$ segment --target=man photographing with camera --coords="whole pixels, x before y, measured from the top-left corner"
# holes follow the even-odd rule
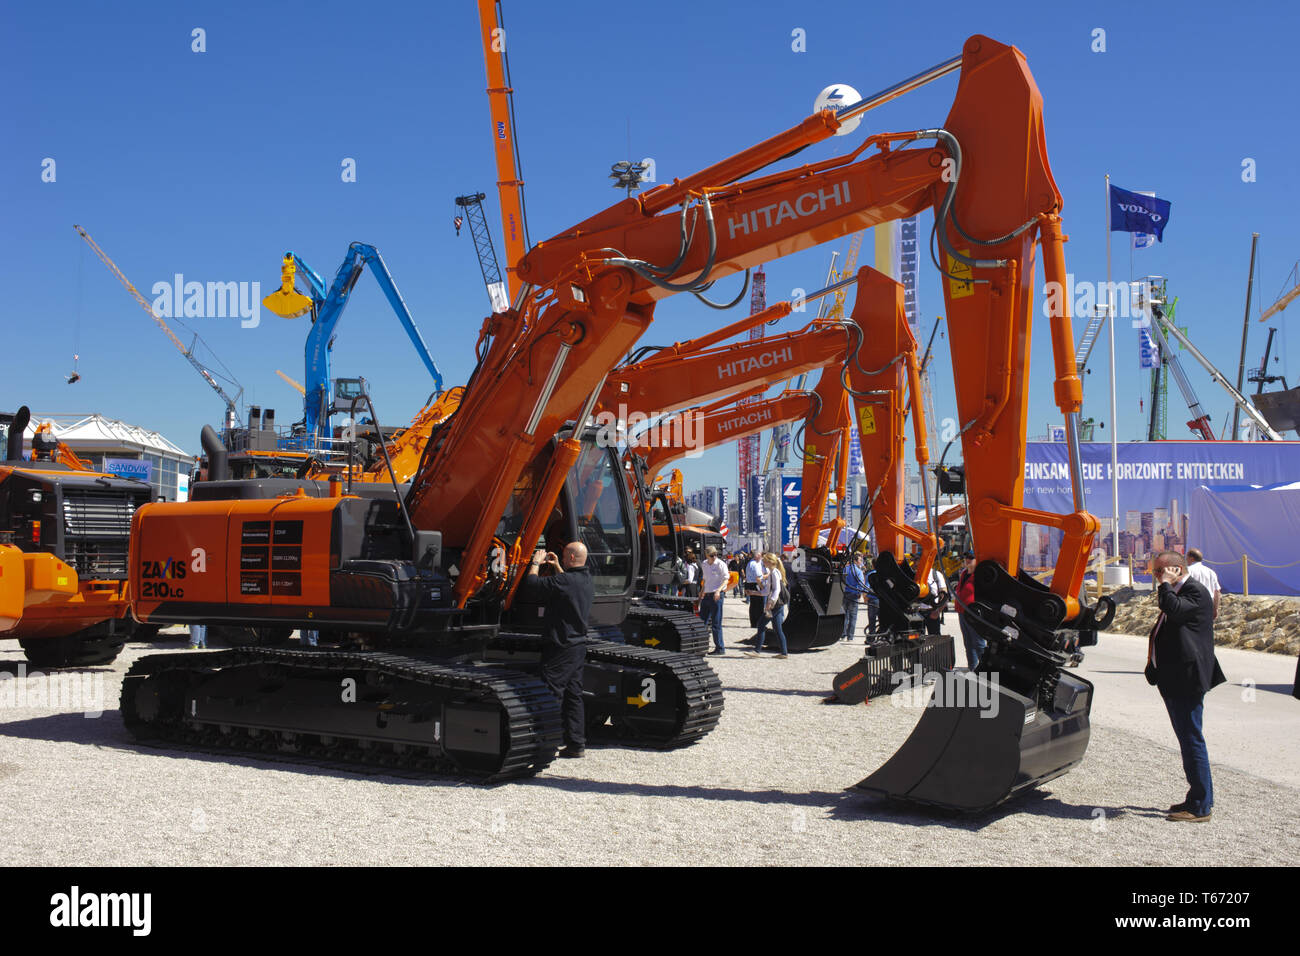
[[[565,746],[558,755],[568,758],[585,756],[585,718],[582,691],[588,616],[594,597],[594,583],[587,563],[588,553],[584,543],[575,540],[563,549],[563,562],[552,552],[537,550],[532,557],[524,585],[526,599],[543,605],[541,677],[561,705],[564,724]],[[551,576],[543,578],[537,574],[543,563],[554,570]]]
[[[1202,728],[1204,693],[1226,680],[1215,657],[1213,631],[1214,609],[1210,595],[1189,576],[1185,557],[1177,552],[1163,550],[1152,559],[1152,571],[1160,613],[1150,635],[1146,680],[1160,690],[1180,747],[1189,789],[1185,800],[1170,807],[1167,820],[1178,822],[1208,822],[1211,818],[1213,795],[1210,766]]]

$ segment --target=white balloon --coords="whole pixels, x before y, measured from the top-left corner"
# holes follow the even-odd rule
[[[814,112],[829,108],[835,110],[839,110],[859,102],[862,98],[856,89],[845,84],[834,84],[825,88],[816,98],[814,104]],[[845,135],[855,130],[861,121],[861,117],[857,116],[845,122],[834,135]]]

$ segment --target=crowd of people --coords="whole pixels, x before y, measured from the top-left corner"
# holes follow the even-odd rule
[[[1222,590],[1215,572],[1204,564],[1200,551],[1190,548],[1186,555],[1166,550],[1154,556],[1151,564],[1158,614],[1149,636],[1146,679],[1159,690],[1180,748],[1189,790],[1184,800],[1169,807],[1167,818],[1172,821],[1205,822],[1212,818],[1213,790],[1203,728],[1204,694],[1225,680],[1214,654],[1213,627]],[[582,757],[585,747],[581,670],[587,616],[594,595],[584,546],[576,541],[564,549],[563,557],[539,550],[530,563],[526,587],[545,609],[542,676],[563,707],[565,745],[561,757]],[[791,598],[789,574],[779,554],[752,552],[721,557],[716,547],[708,546],[702,561],[689,549],[675,567],[674,585],[696,601],[699,617],[708,624],[714,645],[710,655],[724,655],[723,606],[727,590],[748,600],[749,621],[754,630],[754,647],[744,656],[759,658],[770,633],[779,649],[776,660],[789,657],[784,622]],[[950,600],[954,605],[970,671],[977,669],[987,646],[970,619],[976,613],[975,578],[977,559],[974,550],[964,550],[953,587],[937,567],[930,572],[920,604],[926,634],[938,634]],[[841,641],[855,641],[860,605],[868,607],[867,641],[876,633],[878,602],[872,590],[862,552],[847,558],[842,570],[844,621]],[[548,578],[538,578],[539,567],[546,564],[556,573]]]

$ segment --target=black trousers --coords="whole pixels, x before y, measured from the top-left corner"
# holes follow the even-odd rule
[[[561,705],[566,745],[585,748],[585,714],[583,698],[583,670],[585,658],[585,644],[549,645],[543,651],[541,657],[541,678]]]
[[[933,619],[927,615],[924,619],[925,629],[927,635],[941,635],[942,615]]]
[[[760,595],[751,595],[749,598],[749,617],[751,628],[752,626],[757,634],[758,629],[764,625],[766,616],[765,611],[765,603],[766,599]],[[765,636],[770,629],[763,627]]]

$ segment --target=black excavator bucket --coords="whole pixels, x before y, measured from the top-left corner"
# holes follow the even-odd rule
[[[873,561],[873,570],[867,574],[867,583],[879,600],[878,623],[879,630],[898,637],[920,631],[923,627],[922,617],[913,609],[919,595],[919,588],[915,581],[914,569],[906,561],[900,564],[890,551],[882,551]]]
[[[880,796],[966,812],[985,812],[1020,792],[1064,774],[1081,761],[1087,748],[1093,687],[1088,681],[1063,669],[1069,657],[1060,650],[1079,628],[1105,627],[1114,608],[1088,608],[1067,628],[1063,628],[1064,601],[1033,580],[1009,576],[996,562],[985,561],[975,571],[975,602],[967,612],[968,620],[989,644],[976,672],[956,671],[936,676],[934,693],[914,731],[887,762],[851,789]]]
[[[805,552],[805,570],[789,574],[790,604],[786,611],[783,627],[789,653],[803,652],[836,644],[842,636],[844,621],[843,598],[843,583],[839,563],[830,555],[821,549]],[[764,646],[770,648],[776,646],[770,627]],[[753,635],[740,643],[752,645],[756,642]]]
[[[827,568],[796,572],[789,581],[791,598],[783,626],[789,652],[800,652],[833,645],[840,640],[844,628],[843,587],[838,571]]]
[[[888,695],[913,680],[918,672],[923,675],[950,671],[954,665],[954,648],[952,638],[945,635],[935,636],[913,635],[909,638],[869,645],[861,659],[837,675],[833,681],[834,696],[833,703],[858,704],[870,699]]]
[[[986,812],[1021,791],[1062,775],[1081,762],[1088,743],[1092,684],[1074,674],[1059,673],[1048,707],[1001,684],[992,674],[954,671],[938,675],[933,697],[923,711],[920,722],[901,748],[880,768],[853,788],[857,791],[965,812]]]

